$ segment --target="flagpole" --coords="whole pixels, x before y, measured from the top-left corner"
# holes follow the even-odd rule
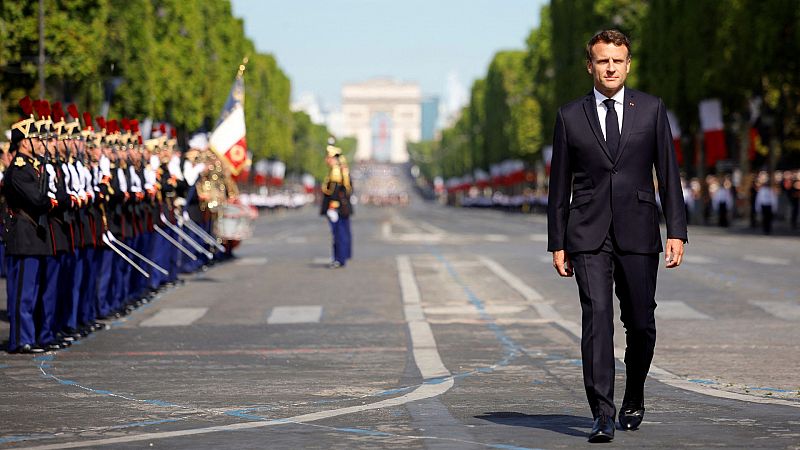
[[[249,61],[248,57],[245,56],[243,59],[242,64],[240,64],[237,75],[237,78],[240,79],[243,75],[243,74],[246,69],[246,65]]]

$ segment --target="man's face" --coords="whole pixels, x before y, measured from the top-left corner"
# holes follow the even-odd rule
[[[587,63],[587,70],[593,77],[595,88],[601,93],[610,98],[619,91],[623,86],[630,69],[630,61],[627,47],[623,46],[618,46],[611,43],[599,42],[592,47],[592,60]]]
[[[60,156],[60,157],[65,158],[66,156],[66,142],[62,140],[63,141],[55,141],[56,143],[56,147]]]

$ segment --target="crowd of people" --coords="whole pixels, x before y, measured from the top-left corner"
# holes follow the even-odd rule
[[[682,183],[687,216],[689,224],[728,227],[736,220],[747,220],[752,229],[760,228],[764,234],[771,234],[777,221],[785,222],[791,230],[798,230],[798,221],[800,210],[800,169],[773,172],[772,180],[766,170],[743,176],[731,174],[709,175],[704,178],[682,179]],[[522,183],[506,189],[479,188],[475,186],[463,192],[448,195],[447,203],[456,206],[475,208],[489,208],[511,212],[542,213],[546,212],[548,194],[546,185],[541,183],[538,189],[534,184]]]
[[[177,274],[195,272],[230,255],[230,250],[213,235],[214,210],[235,194],[235,185],[225,184],[224,164],[209,151],[192,147],[184,153],[178,148],[176,136],[163,125],[154,130],[153,139],[143,140],[137,120],[111,120],[80,113],[73,104],[64,112],[60,103],[33,102],[27,97],[20,102],[24,116],[13,125],[2,153],[2,239],[2,270],[5,277],[10,328],[7,351],[17,353],[37,353],[65,348],[77,339],[107,327],[101,320],[126,315],[153,297],[157,292],[181,282]]]
[[[400,166],[376,162],[359,162],[353,169],[351,174],[353,181],[359,188],[359,193],[356,201],[360,204],[380,206],[405,206],[409,203],[408,183]]]
[[[757,172],[743,177],[735,176],[731,174],[706,176],[704,180],[694,178],[683,182],[684,196],[689,222],[694,224],[715,225],[722,227],[729,227],[734,219],[747,219],[751,228],[760,228],[764,234],[771,234],[776,220],[785,221],[792,230],[798,230],[798,214],[800,210],[800,169],[795,170],[776,171],[771,179],[766,171]]]

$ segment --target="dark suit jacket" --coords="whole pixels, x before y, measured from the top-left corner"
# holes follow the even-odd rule
[[[678,168],[665,106],[660,99],[626,87],[621,136],[616,158],[612,160],[600,127],[593,90],[589,95],[560,107],[556,121],[551,166],[548,208],[548,251],[565,250],[569,253],[596,250],[600,248],[612,225],[617,244],[622,251],[636,253],[655,253],[663,251],[660,234],[653,175],[655,169],[661,203],[664,213],[668,237],[687,240],[686,216]]]

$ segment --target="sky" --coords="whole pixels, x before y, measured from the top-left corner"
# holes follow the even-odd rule
[[[365,81],[377,77],[390,77],[401,81],[418,82],[424,95],[438,95],[445,102],[448,96],[464,96],[474,80],[484,76],[494,53],[499,50],[524,49],[527,36],[538,23],[539,10],[546,0],[232,0],[234,16],[244,18],[246,35],[253,40],[259,52],[272,53],[292,81],[293,100],[313,93],[326,108],[339,107],[341,86],[345,83]]]

